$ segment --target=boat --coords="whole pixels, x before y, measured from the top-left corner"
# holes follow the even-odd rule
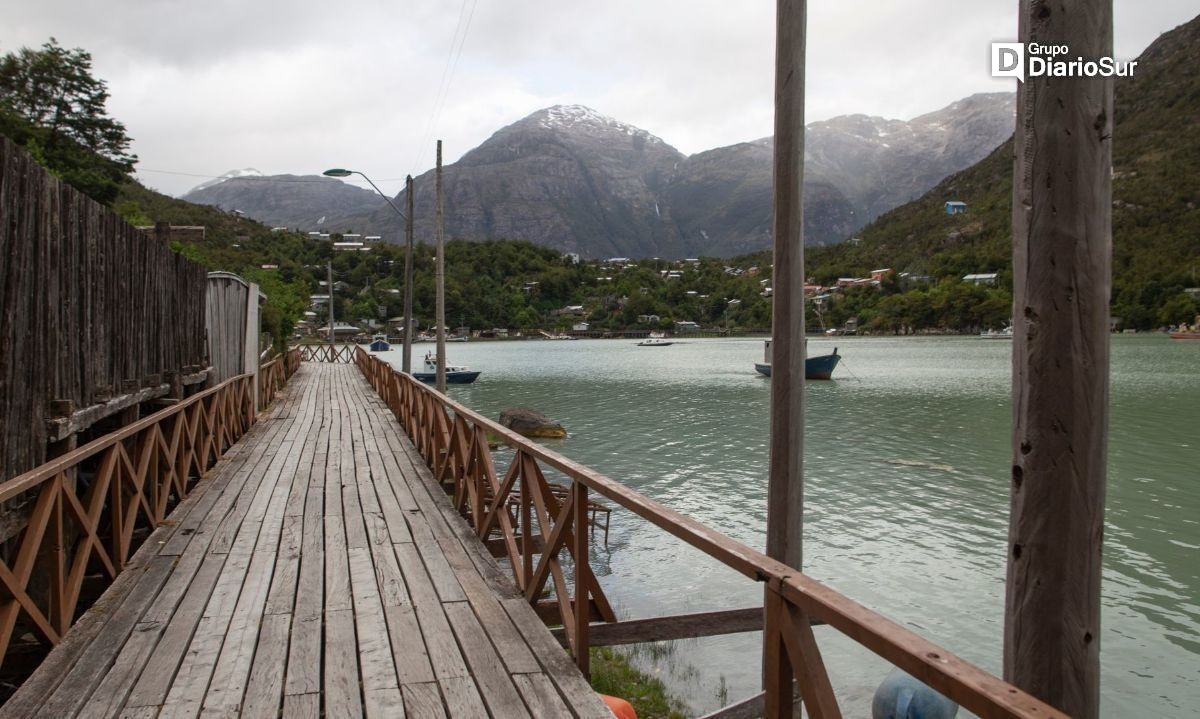
[[[447,364],[445,374],[447,384],[471,384],[480,376],[481,371],[472,371],[468,367],[451,365]],[[412,372],[413,378],[426,383],[435,383],[437,376],[437,360],[433,352],[427,352],[424,358],[424,372]]]
[[[1197,315],[1191,327],[1185,322],[1180,324],[1176,329],[1168,332],[1168,336],[1173,339],[1188,340],[1200,340],[1200,315]]]
[[[979,335],[981,339],[1013,339],[1014,333],[1014,329],[1012,325],[1007,325],[1000,330],[990,329],[983,331]]]
[[[373,352],[378,352],[389,351],[391,348],[387,340],[386,335],[381,333],[374,335],[369,345],[369,350]]]
[[[467,342],[469,341],[467,336],[463,335],[464,336],[447,336],[445,339],[446,342]]]
[[[807,357],[805,361],[805,379],[827,380],[831,379],[832,373],[841,359],[836,347],[831,354]],[[771,369],[770,354],[771,340],[765,340],[764,361],[755,363],[755,370],[767,377],[771,377]]]
[[[637,346],[648,346],[652,347],[659,346],[669,346],[673,344],[672,340],[667,339],[666,335],[662,332],[651,332],[647,338],[637,343]]]

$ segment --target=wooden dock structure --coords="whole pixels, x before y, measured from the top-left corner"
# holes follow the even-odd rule
[[[53,716],[300,716],[605,717],[611,715],[570,659],[448,501],[414,447],[354,365],[305,363],[269,410],[144,543],[112,585],[0,711],[0,717]]]

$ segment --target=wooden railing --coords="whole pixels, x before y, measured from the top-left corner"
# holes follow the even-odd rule
[[[267,362],[260,365],[259,372],[258,404],[259,408],[268,406],[273,400],[277,392],[284,387],[286,383],[299,367],[301,360],[301,353],[299,348],[292,348],[284,355],[275,357]]]
[[[28,493],[37,494],[27,525],[13,542],[10,556],[0,557],[0,656],[6,655],[19,621],[23,618],[38,638],[51,646],[58,644],[73,622],[86,575],[97,568],[110,582],[122,571],[136,547],[135,531],[156,528],[225,452],[255,421],[252,374],[237,376],[82,446],[0,485],[0,503]]]
[[[358,346],[351,343],[337,344],[331,345],[327,344],[307,344],[299,345],[294,348],[299,350],[301,362],[321,362],[350,364],[355,362],[355,353]]]
[[[793,679],[810,717],[841,717],[812,627],[822,623],[839,631],[981,717],[1062,717],[1066,715],[809,577],[615,481],[519,435],[439,393],[361,349],[354,355],[357,365],[400,422],[437,479],[453,493],[453,500],[483,541],[500,546],[517,587],[549,624],[561,623],[563,637],[581,671],[587,674],[590,645],[763,629],[764,650],[764,693],[729,708],[758,704],[767,717],[792,717]],[[684,616],[622,621],[618,622],[589,564],[588,503],[593,493],[631,512],[765,587],[762,607]],[[503,476],[498,473],[488,441],[505,444],[516,452]],[[565,491],[553,492],[542,468],[555,470],[570,481]],[[547,583],[554,598],[549,607],[540,599]],[[562,569],[567,562],[574,566],[570,581]],[[593,633],[607,641],[590,642]],[[515,508],[509,497],[520,494]],[[670,626],[683,631],[672,635]]]

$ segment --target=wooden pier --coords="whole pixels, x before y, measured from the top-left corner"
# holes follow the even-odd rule
[[[143,544],[114,583],[0,711],[0,717],[51,716],[278,716],[489,716],[607,717],[606,708],[527,602],[506,578],[435,482],[410,441],[354,365],[305,363],[270,409]]]

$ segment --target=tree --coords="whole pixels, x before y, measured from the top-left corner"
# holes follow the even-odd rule
[[[131,176],[137,157],[128,152],[130,141],[123,124],[108,116],[105,107],[109,95],[104,81],[92,77],[91,54],[79,48],[67,51],[52,38],[38,50],[23,48],[0,58],[0,131],[28,149],[40,162],[65,181],[101,202],[109,204],[116,198],[119,185]]]

